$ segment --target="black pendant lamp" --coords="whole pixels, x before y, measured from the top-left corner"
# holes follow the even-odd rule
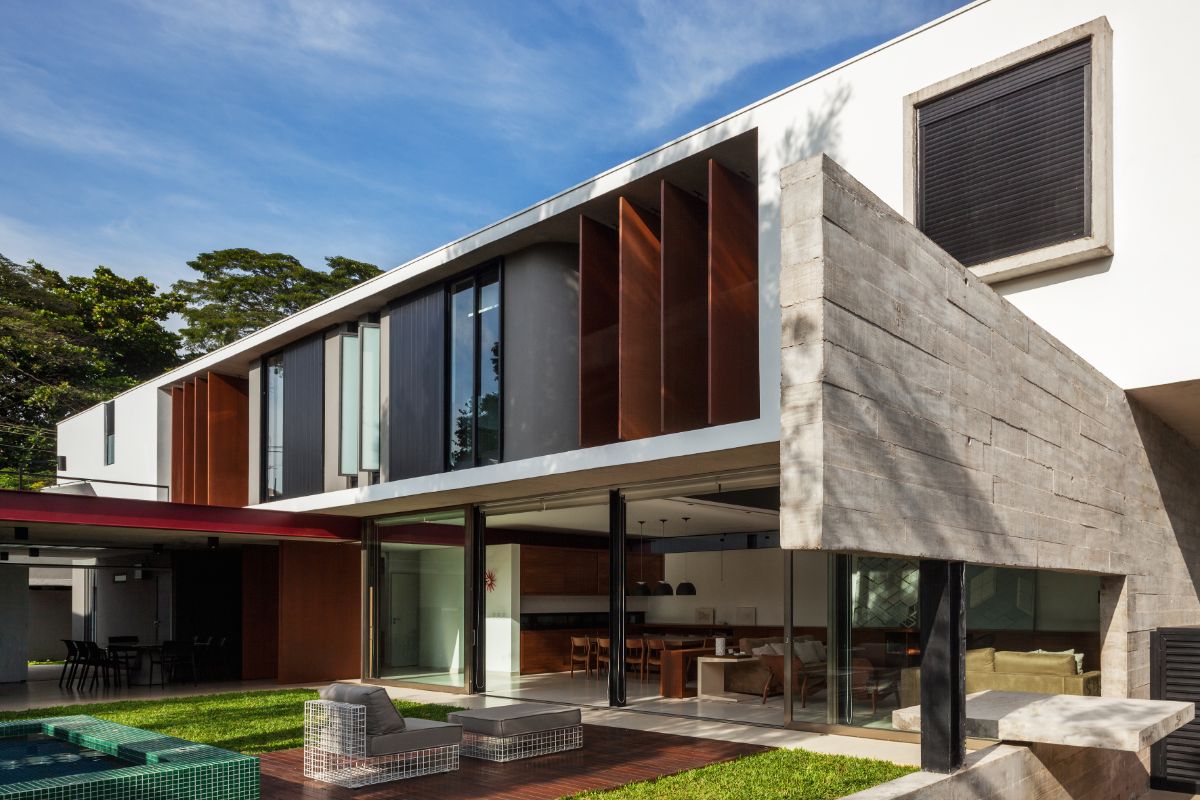
[[[639,558],[639,579],[635,584],[629,594],[629,596],[638,596],[643,597],[651,595],[651,591],[643,579],[644,575],[644,558]],[[644,528],[645,520],[638,521],[639,527],[639,554],[644,544]]]
[[[659,581],[652,592],[653,596],[672,596],[674,592],[670,584],[664,580]],[[659,519],[662,527],[661,534],[665,539],[665,526],[668,519]]]
[[[687,564],[687,551],[685,550],[684,576],[685,580],[676,587],[676,594],[680,596],[692,596],[696,595],[696,589],[693,583],[687,580],[688,575]],[[687,530],[687,524],[690,518],[685,515],[682,519],[684,526],[684,532],[683,534],[686,538]]]

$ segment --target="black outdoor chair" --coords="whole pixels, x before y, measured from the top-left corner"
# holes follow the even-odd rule
[[[60,688],[64,686],[64,678],[68,689],[74,677],[79,661],[79,650],[75,642],[72,640],[63,639],[62,641],[66,647],[67,652],[58,684]]]
[[[94,689],[101,680],[106,688],[110,685],[110,673],[114,685],[120,685],[119,666],[106,649],[99,647],[95,641],[77,641],[76,645],[81,651],[81,661],[83,670],[79,678],[79,688],[89,687]],[[87,679],[90,674],[91,678],[90,687]]]
[[[161,649],[156,653],[152,653],[150,660],[149,685],[153,684],[154,668],[158,666],[160,677],[160,686],[164,687],[168,677],[173,683],[177,678],[178,671],[182,668],[186,668],[195,686],[197,681],[196,649],[191,643],[169,640],[162,644]]]
[[[108,648],[112,660],[118,664],[120,669],[124,672],[125,684],[129,685],[130,675],[140,664],[140,654],[134,646],[138,644],[139,637],[134,635],[109,636],[108,643]]]

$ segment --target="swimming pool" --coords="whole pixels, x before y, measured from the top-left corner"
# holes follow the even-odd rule
[[[259,800],[259,764],[257,758],[82,715],[64,717],[0,722],[0,800],[70,800],[74,798],[106,798],[168,796],[182,800]]]

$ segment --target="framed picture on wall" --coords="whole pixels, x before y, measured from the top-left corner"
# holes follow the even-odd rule
[[[715,624],[715,608],[711,607],[699,607],[694,610],[696,624],[707,625]]]

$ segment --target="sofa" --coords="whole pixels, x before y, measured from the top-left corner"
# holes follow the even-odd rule
[[[998,651],[993,648],[981,648],[967,651],[965,656],[966,680],[965,690],[968,694],[990,690],[1047,694],[1100,696],[1100,671],[1080,672],[1076,655],[1071,652],[1056,653],[1042,652]],[[920,667],[912,667],[901,670],[900,689],[900,702],[902,707],[913,706],[920,704]]]

